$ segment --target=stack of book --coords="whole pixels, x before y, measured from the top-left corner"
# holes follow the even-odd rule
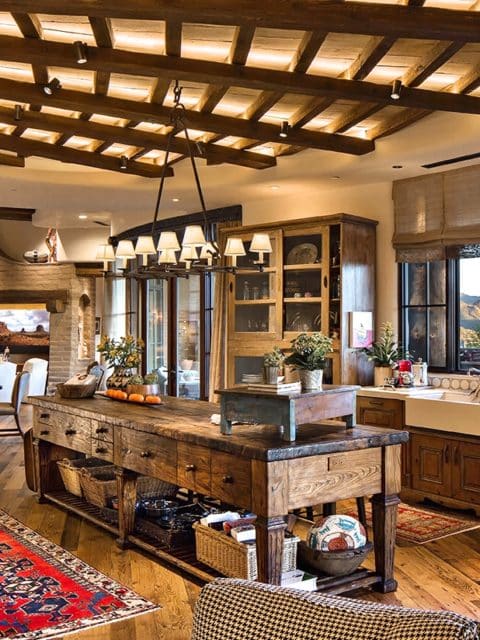
[[[269,384],[253,383],[248,385],[248,390],[252,391],[263,392],[267,392],[279,394],[287,394],[300,393],[301,389],[301,382],[294,382],[292,383],[283,383]]]

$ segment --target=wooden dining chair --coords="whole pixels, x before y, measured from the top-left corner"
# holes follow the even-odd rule
[[[0,416],[13,416],[16,424],[16,429],[12,427],[4,429],[0,429],[0,436],[6,436],[21,435],[23,438],[23,433],[21,429],[19,418],[19,413],[22,401],[28,389],[30,378],[30,373],[27,371],[22,371],[16,375],[10,402],[0,402]]]

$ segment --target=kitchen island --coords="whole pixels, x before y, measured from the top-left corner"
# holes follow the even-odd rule
[[[34,406],[34,440],[36,473],[39,499],[51,501],[86,517],[115,534],[120,545],[134,544],[204,579],[210,579],[214,573],[194,562],[194,556],[166,549],[135,532],[136,477],[140,474],[161,479],[232,505],[250,510],[257,514],[256,535],[259,580],[279,585],[286,514],[293,509],[355,497],[372,495],[375,554],[375,571],[363,570],[346,580],[324,579],[319,581],[320,588],[338,593],[364,586],[373,586],[383,592],[396,590],[396,582],[393,575],[393,560],[397,506],[400,487],[400,448],[409,435],[399,430],[359,426],[346,429],[342,423],[304,424],[294,443],[282,440],[277,425],[237,425],[232,435],[222,435],[210,421],[211,415],[218,412],[218,405],[205,402],[166,397],[163,404],[152,407],[119,402],[103,397],[76,400],[36,396],[30,400]],[[116,464],[119,502],[118,523],[104,521],[101,511],[66,493],[59,476],[56,461],[65,457],[74,458],[81,455],[101,457]]]

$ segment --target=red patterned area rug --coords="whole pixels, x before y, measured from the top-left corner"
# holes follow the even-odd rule
[[[398,541],[406,541],[417,544],[423,544],[452,535],[478,528],[480,528],[480,519],[467,519],[444,513],[425,509],[408,505],[401,502],[398,506],[397,528],[396,537]],[[367,516],[367,522],[370,527],[372,523],[371,510],[371,504],[366,504]],[[357,517],[357,513],[352,511],[348,514]]]
[[[160,608],[122,585],[114,581],[3,512],[0,512],[0,638],[14,638],[18,640],[45,640],[96,626],[113,622]]]

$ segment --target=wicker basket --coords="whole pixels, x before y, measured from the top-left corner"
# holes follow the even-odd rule
[[[97,383],[96,379],[93,383],[86,385],[69,385],[61,383],[57,384],[56,388],[59,394],[62,398],[71,399],[76,399],[92,397],[96,391]]]
[[[79,497],[83,495],[80,481],[80,477],[82,469],[94,469],[104,467],[112,464],[103,460],[95,458],[67,459],[57,461],[57,465],[64,484],[67,491]]]
[[[80,482],[84,497],[90,503],[100,507],[110,507],[111,499],[117,496],[117,486],[114,466],[111,464],[107,467],[92,469],[83,469],[80,478]],[[161,480],[145,476],[139,476],[137,480],[137,495],[142,498],[158,496],[174,495],[179,487]]]
[[[80,476],[80,482],[84,497],[86,501],[99,507],[108,507],[112,497],[117,496],[117,483],[114,468],[111,464],[109,467],[87,470],[89,469],[83,469]]]
[[[193,527],[195,532],[196,554],[197,560],[217,570],[226,576],[231,577],[255,580],[257,575],[256,545],[251,543],[247,544],[238,542],[223,532],[194,522]],[[295,536],[284,538],[282,565],[282,572],[290,571],[296,568],[297,545],[300,539]]]

